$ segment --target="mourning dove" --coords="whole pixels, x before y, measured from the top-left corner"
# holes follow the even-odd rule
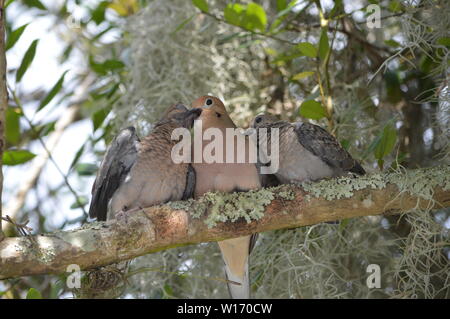
[[[221,100],[212,96],[202,96],[192,103],[192,108],[198,108],[202,110],[200,117],[194,122],[194,132],[200,125],[202,134],[211,129],[221,132],[222,149],[217,151],[223,153],[221,157],[222,162],[208,162],[204,159],[198,163],[193,163],[197,178],[195,190],[195,197],[199,197],[205,193],[214,191],[227,192],[246,191],[260,188],[261,185],[255,164],[250,162],[250,153],[251,149],[248,138],[239,132],[234,139],[234,149],[231,148],[232,138],[227,137],[226,129],[236,129],[235,125],[229,116]],[[240,284],[229,282],[228,286],[231,298],[249,298],[249,282],[248,263],[249,255],[256,240],[256,234],[222,241],[218,242],[225,264],[226,275],[229,280]],[[239,149],[238,140],[248,142],[245,149]],[[233,163],[226,162],[227,155],[231,157],[230,150],[234,150]],[[203,152],[210,142],[203,138],[201,146]],[[244,154],[245,159],[241,163],[237,162],[238,156]]]
[[[299,122],[291,123],[277,120],[275,117],[265,114],[256,116],[251,126],[257,130],[258,134],[258,146],[266,145],[266,152],[258,153],[262,156],[259,157],[260,165],[273,161],[278,161],[278,169],[274,174],[280,182],[284,184],[288,183],[310,181],[315,181],[325,178],[341,176],[351,172],[361,175],[365,174],[365,170],[339,143],[335,138],[324,129],[319,126],[305,122]],[[278,157],[271,152],[271,129],[279,128],[279,146]],[[265,127],[267,130],[267,134],[260,134]]]
[[[177,164],[172,161],[171,154],[172,148],[178,141],[171,138],[172,131],[177,128],[191,128],[194,120],[200,115],[201,110],[188,110],[183,104],[175,104],[168,108],[160,121],[156,123],[150,134],[140,141],[133,127],[123,129],[113,140],[106,153],[99,170],[92,188],[92,198],[89,211],[89,216],[101,221],[114,218],[117,212],[124,212],[133,208],[146,207],[174,200],[181,200],[192,197],[195,185],[195,173],[190,163],[181,163]]]

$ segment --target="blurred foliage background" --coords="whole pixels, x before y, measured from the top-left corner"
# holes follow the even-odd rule
[[[443,0],[370,1],[330,0],[263,0],[259,1],[179,0],[59,0],[8,0],[6,14],[9,106],[6,115],[6,151],[3,158],[5,171],[3,213],[20,222],[28,221],[32,234],[74,228],[88,221],[86,211],[93,179],[107,145],[119,129],[128,125],[136,126],[140,134],[147,134],[163,109],[178,101],[188,104],[198,96],[210,93],[222,98],[238,126],[246,127],[257,113],[268,112],[288,121],[307,120],[327,128],[369,172],[408,169],[449,163],[450,111],[448,84],[450,33],[450,2]],[[348,220],[336,225],[317,225],[291,230],[281,230],[262,234],[251,257],[252,296],[263,298],[448,298],[450,294],[450,246],[449,242],[450,214],[447,209],[433,212],[417,211],[401,217],[371,217]],[[225,285],[213,278],[223,277],[221,256],[215,243],[179,248],[137,258],[134,262],[122,298],[209,298],[228,297]],[[37,276],[0,281],[0,297],[7,298],[70,298],[74,295],[65,285],[64,276]],[[366,267],[374,262],[382,267],[382,285],[381,289],[368,289]],[[8,236],[19,235],[14,227],[4,225]]]

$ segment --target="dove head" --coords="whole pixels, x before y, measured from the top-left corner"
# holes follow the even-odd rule
[[[235,125],[229,116],[222,101],[216,97],[210,96],[202,96],[194,101],[192,104],[192,109],[201,109],[201,114],[198,119],[203,121],[203,129],[212,127],[223,128],[235,128]]]
[[[258,114],[254,119],[251,124],[251,127],[255,128],[259,128],[264,127],[268,124],[273,123],[279,121],[275,116],[268,114]]]
[[[156,125],[158,126],[163,124],[170,123],[175,124],[176,127],[180,127],[191,128],[195,119],[197,119],[201,113],[201,110],[195,109],[188,110],[187,107],[180,103],[177,103],[167,108],[159,122]]]

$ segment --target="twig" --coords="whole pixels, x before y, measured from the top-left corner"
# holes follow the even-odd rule
[[[40,137],[34,126],[34,125],[30,119],[26,116],[25,112],[22,111],[23,116],[24,118],[27,122],[30,127],[30,128],[37,136],[37,138],[47,154],[48,158],[55,166],[57,170],[63,178],[64,181],[69,190],[74,196],[77,203],[83,211],[85,215],[87,214],[83,206],[79,200],[78,198],[78,194],[76,192],[72,187],[69,182],[67,176],[62,170],[54,159],[50,151],[47,147],[45,142],[43,141],[42,137]],[[12,91],[12,94],[15,102],[20,109],[23,110],[22,106],[19,99],[14,91]],[[77,111],[76,113],[75,111],[74,116],[75,118]]]
[[[393,55],[386,59],[379,67],[368,81],[367,85],[370,85],[372,81],[377,75],[383,67],[386,68],[388,63],[392,60],[396,58],[397,56],[401,56],[404,51],[411,48],[411,46],[406,47],[401,49]]]
[[[362,8],[354,10],[348,13],[342,14],[335,17],[333,17],[329,20],[338,20],[352,15],[356,12],[362,11],[367,7],[362,7]],[[408,11],[403,11],[389,15],[381,17],[380,16],[380,20],[383,20],[404,15],[404,14],[411,13]],[[313,24],[315,25],[305,26],[306,27],[310,29],[313,28],[319,28],[322,26],[319,24]],[[368,22],[366,21],[361,21],[359,22],[355,22],[355,24],[360,25],[366,24]],[[425,4],[422,4],[412,9],[420,9],[425,7]]]
[[[23,222],[24,223],[19,223],[12,220],[10,216],[6,215],[6,217],[1,217],[1,219],[15,226],[21,236],[26,236],[31,235],[32,228],[28,226],[27,225],[29,221],[28,219]]]
[[[346,30],[342,28],[338,28],[328,25],[327,27],[329,32],[337,32],[342,33],[346,35],[350,38],[350,37],[353,38],[365,46],[370,47],[379,51],[383,51],[387,53],[392,54],[392,53],[389,49],[381,47],[379,47],[369,42],[353,33]],[[294,31],[298,32],[307,31],[311,30],[313,28],[320,27],[320,25],[314,25],[310,26],[306,25],[291,24],[285,28],[290,31]]]
[[[292,45],[294,45],[298,44],[298,43],[277,37],[270,34],[256,31],[247,29],[241,26],[235,25],[228,22],[226,20],[219,17],[211,13],[202,11],[202,13],[214,19],[219,22],[227,24],[233,26],[237,27],[247,32],[249,32],[255,35],[264,37],[269,38],[274,40]]]
[[[45,143],[40,138],[41,143],[44,143],[45,152],[34,159],[33,165],[29,172],[27,179],[21,183],[21,186],[14,197],[9,201],[5,209],[12,218],[17,219],[16,217],[23,206],[28,192],[35,184],[42,170],[45,166],[48,159],[51,158],[51,153],[56,147],[66,128],[75,121],[76,121],[81,101],[86,98],[88,89],[94,80],[93,75],[88,75],[79,87],[74,96],[74,103],[66,109],[64,113],[55,124],[55,131],[51,133]],[[68,180],[64,173],[62,174],[65,182]],[[4,229],[8,232],[8,227]]]

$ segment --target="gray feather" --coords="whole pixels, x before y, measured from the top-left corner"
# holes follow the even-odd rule
[[[307,123],[298,122],[294,124],[299,143],[306,149],[314,155],[320,158],[324,162],[331,167],[346,172],[350,171],[361,175],[366,173],[361,166],[339,143],[335,138],[324,129],[319,126]]]
[[[184,191],[183,196],[181,200],[186,200],[193,197],[195,189],[196,179],[196,173],[194,169],[190,164],[188,167],[188,170],[186,178],[186,186]]]
[[[89,216],[100,221],[106,220],[109,201],[119,187],[124,181],[136,161],[138,149],[139,140],[134,127],[128,127],[120,132],[115,138],[108,149],[102,162],[96,177],[92,190],[92,198],[89,210]]]

